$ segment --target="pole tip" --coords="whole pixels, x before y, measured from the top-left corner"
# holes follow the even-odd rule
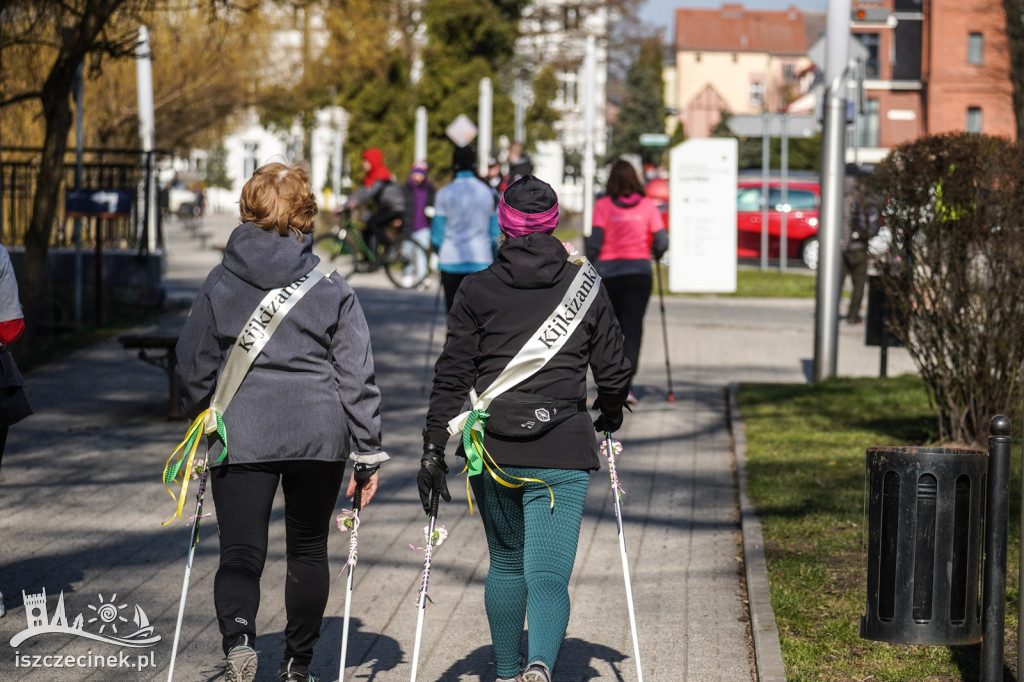
[[[1009,419],[1005,415],[998,414],[991,420],[990,427],[990,434],[994,436],[1009,436],[1011,432],[1011,424]]]

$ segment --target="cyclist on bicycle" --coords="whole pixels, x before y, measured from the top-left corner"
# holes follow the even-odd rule
[[[367,228],[367,245],[375,252],[377,240],[389,246],[400,235],[406,208],[405,194],[401,186],[396,183],[394,175],[383,162],[383,156],[380,148],[368,148],[361,155],[364,172],[363,184],[350,198],[345,208],[351,210],[361,206],[367,206],[371,211],[364,222]]]

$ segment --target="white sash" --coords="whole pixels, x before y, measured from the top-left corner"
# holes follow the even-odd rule
[[[493,382],[478,396],[473,388],[470,392],[471,410],[462,413],[448,422],[448,432],[453,435],[461,433],[472,410],[486,410],[492,400],[505,391],[517,385],[537,372],[562,349],[566,341],[579,325],[596,297],[600,284],[600,277],[591,263],[584,258],[579,270],[559,304]]]
[[[237,337],[218,380],[216,390],[209,406],[222,415],[235,394],[254,360],[258,356],[285,316],[304,295],[322,278],[329,278],[335,269],[320,262],[310,271],[289,285],[269,292],[257,307]]]

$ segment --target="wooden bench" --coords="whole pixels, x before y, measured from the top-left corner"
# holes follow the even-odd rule
[[[138,350],[138,357],[147,363],[165,370],[169,384],[169,402],[168,417],[179,418],[183,416],[179,404],[179,392],[175,373],[177,361],[175,351],[179,335],[152,333],[146,334],[128,334],[119,336],[119,341],[125,349]]]

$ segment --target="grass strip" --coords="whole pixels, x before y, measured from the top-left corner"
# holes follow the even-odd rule
[[[762,524],[772,599],[788,680],[898,681],[913,680],[977,680],[980,647],[911,646],[861,640],[858,633],[860,615],[864,613],[866,584],[865,449],[871,446],[904,445],[936,445],[937,430],[922,380],[916,375],[888,378],[840,378],[814,385],[742,384],[737,397],[747,440],[749,495]],[[1018,562],[1020,543],[1020,440],[1013,446],[1011,464],[1006,616],[1005,666],[1016,673],[1017,606],[1019,597]]]

